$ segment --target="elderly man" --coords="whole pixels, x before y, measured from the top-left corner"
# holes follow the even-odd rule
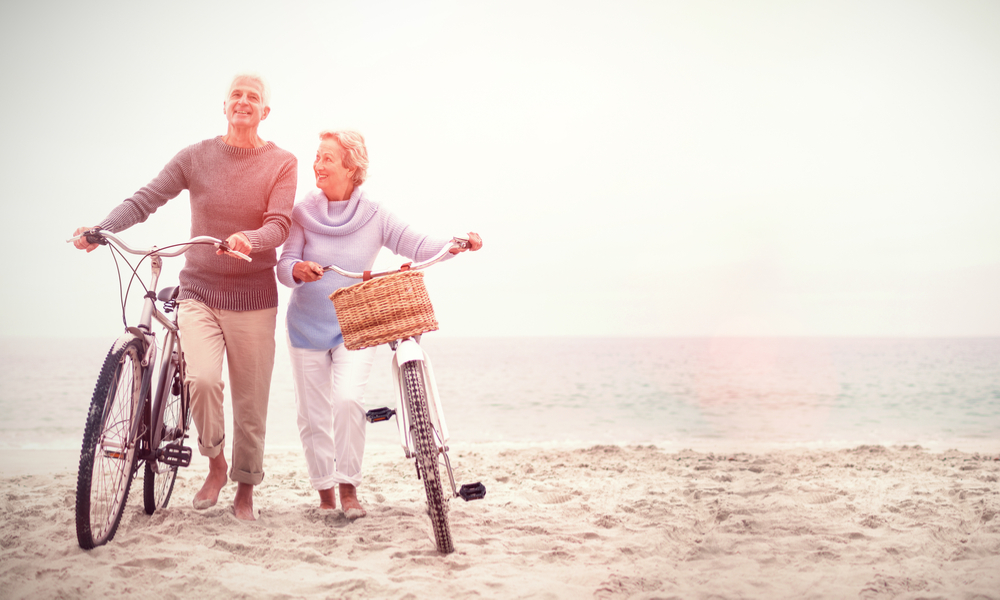
[[[296,157],[257,136],[258,125],[270,114],[268,86],[259,75],[240,74],[233,79],[223,106],[228,125],[227,134],[194,144],[180,151],[153,181],[120,204],[97,227],[116,233],[145,220],[158,208],[187,188],[191,205],[191,236],[206,235],[226,240],[231,249],[252,256],[252,262],[246,262],[200,245],[189,250],[181,273],[179,321],[188,370],[186,378],[191,390],[193,420],[197,428],[199,452],[209,458],[209,474],[192,502],[197,510],[216,505],[220,492],[230,478],[239,483],[233,504],[237,518],[254,521],[253,489],[263,478],[263,454],[268,400],[275,348],[274,338],[278,301],[275,277],[276,249],[288,236],[297,180]],[[234,428],[231,471],[224,455],[225,435],[222,370],[223,356],[228,361]],[[75,245],[90,252],[98,246],[80,238]],[[90,228],[78,228],[76,236]]]

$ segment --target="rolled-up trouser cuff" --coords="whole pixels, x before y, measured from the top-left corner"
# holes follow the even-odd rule
[[[317,490],[324,490],[329,489],[338,484],[349,484],[359,488],[363,478],[360,474],[354,477],[349,477],[339,473],[335,473],[327,477],[315,479],[310,478],[310,482],[312,487]]]
[[[209,458],[215,458],[223,451],[225,444],[225,439],[224,437],[216,444],[212,446],[206,446],[199,436],[198,441],[198,447],[200,454]]]
[[[255,486],[260,484],[264,477],[264,472],[252,472],[231,468],[229,475],[230,479],[239,483],[249,484]]]

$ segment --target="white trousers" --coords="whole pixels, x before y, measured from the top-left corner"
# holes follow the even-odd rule
[[[289,347],[297,409],[297,422],[312,487],[317,490],[325,490],[342,483],[357,486],[361,484],[366,422],[364,404],[364,394],[377,348],[350,351],[342,344],[330,350],[316,350],[296,348],[289,343]]]

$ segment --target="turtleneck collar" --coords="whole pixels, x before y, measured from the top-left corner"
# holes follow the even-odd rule
[[[315,189],[309,192],[302,201],[295,206],[293,212],[293,219],[305,229],[326,235],[344,236],[354,232],[367,223],[378,212],[378,205],[368,199],[361,186],[355,188],[349,200],[345,201],[330,201],[321,190]]]

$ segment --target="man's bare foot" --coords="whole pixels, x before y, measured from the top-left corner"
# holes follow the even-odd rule
[[[228,481],[228,476],[227,472],[228,468],[224,453],[220,452],[216,457],[209,459],[209,472],[201,489],[198,491],[193,500],[193,505],[195,509],[200,510],[206,509],[215,505],[218,501],[219,493]]]
[[[342,508],[347,518],[352,520],[366,516],[367,513],[361,505],[357,498],[355,486],[348,484],[339,484],[339,490]]]
[[[336,508],[336,500],[335,489],[332,487],[327,489],[318,491],[321,500],[320,509],[332,510]]]
[[[234,509],[236,518],[241,520],[250,521],[256,521],[253,508],[253,484],[238,483],[236,495],[234,499]]]

